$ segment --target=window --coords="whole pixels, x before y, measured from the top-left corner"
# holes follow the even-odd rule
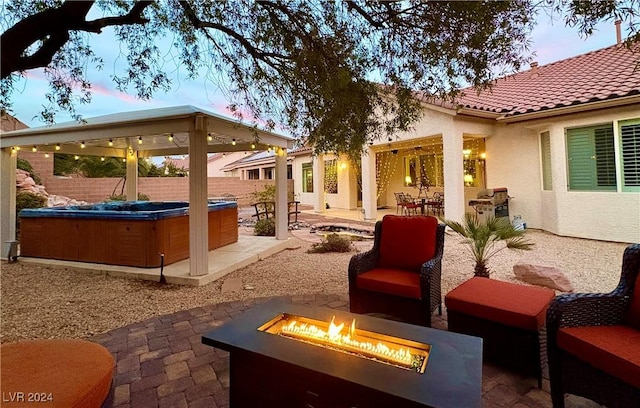
[[[293,165],[289,164],[287,166],[287,178],[288,180],[292,180],[293,179],[292,170],[292,166]]]
[[[549,132],[544,132],[540,134],[541,152],[542,168],[542,172],[543,190],[552,190],[552,178],[551,157],[550,136]]]
[[[324,189],[326,193],[331,194],[338,194],[337,159],[332,159],[334,160],[329,160],[325,161],[325,172],[324,185],[325,183]]]
[[[582,191],[616,191],[616,177],[615,154],[613,132],[613,126],[610,124],[585,128],[567,129],[568,170],[569,176],[569,190]]]
[[[313,193],[313,171],[311,163],[303,163],[302,166],[302,191],[306,193]]]
[[[248,170],[246,171],[247,179],[252,180],[259,179],[259,169],[251,169],[253,170]]]
[[[626,121],[621,121],[619,125],[622,173],[622,177],[623,191],[640,191],[640,119]]]
[[[274,179],[274,172],[275,168],[273,167],[269,168],[267,168],[263,169],[264,179],[268,179],[269,180]]]

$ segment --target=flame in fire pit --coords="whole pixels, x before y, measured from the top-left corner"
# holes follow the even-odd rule
[[[345,330],[345,323],[335,324],[335,317],[328,323],[306,318],[282,314],[258,329],[290,338],[301,340],[316,345],[334,349],[407,369],[423,372],[425,367],[430,346],[376,333],[356,329],[356,322],[354,318],[347,330]]]

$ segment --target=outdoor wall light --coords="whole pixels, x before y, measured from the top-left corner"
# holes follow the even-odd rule
[[[113,145],[113,140],[111,139],[109,139],[108,144],[109,147],[112,147]]]
[[[86,146],[84,141],[81,141],[80,146],[83,150]]]
[[[59,143],[57,145],[56,143],[55,150],[58,151],[62,148],[61,147]]]

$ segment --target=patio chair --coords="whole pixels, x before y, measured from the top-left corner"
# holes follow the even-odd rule
[[[351,258],[348,271],[349,285],[350,311],[356,313],[376,313],[389,316],[410,323],[431,327],[431,314],[437,307],[442,314],[441,283],[441,266],[444,243],[444,227],[435,217],[386,215],[383,220],[376,223],[373,248],[369,251],[355,255]]]
[[[551,395],[554,408],[564,408],[564,394],[568,393],[584,397],[610,408],[640,406],[640,243],[627,247],[624,253],[621,277],[618,286],[610,293],[603,294],[591,293],[575,293],[558,295],[547,310],[547,338]]]
[[[415,215],[417,215],[417,210],[421,207],[419,203],[418,205],[410,194],[403,194],[403,201],[404,214],[407,215],[411,215],[411,211]]]
[[[396,210],[396,214],[398,214],[398,210],[400,210],[400,214],[403,214],[404,212],[404,203],[405,201],[404,196],[402,192],[398,193],[394,193],[394,194],[396,201],[397,206]]]

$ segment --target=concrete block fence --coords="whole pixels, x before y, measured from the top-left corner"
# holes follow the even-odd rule
[[[123,190],[123,180],[119,178],[105,178],[59,177],[53,175],[53,154],[46,158],[43,153],[21,152],[20,157],[28,161],[41,179],[47,193],[64,196],[92,203],[104,201],[113,193],[120,194]],[[247,206],[252,203],[251,194],[256,191],[262,191],[266,185],[275,184],[275,180],[241,180],[237,177],[208,177],[208,197],[213,197],[232,194],[238,198],[238,206]],[[152,201],[181,200],[187,201],[189,197],[189,177],[152,177],[138,179],[138,191],[147,195]],[[293,180],[288,180],[288,190],[293,191]]]

